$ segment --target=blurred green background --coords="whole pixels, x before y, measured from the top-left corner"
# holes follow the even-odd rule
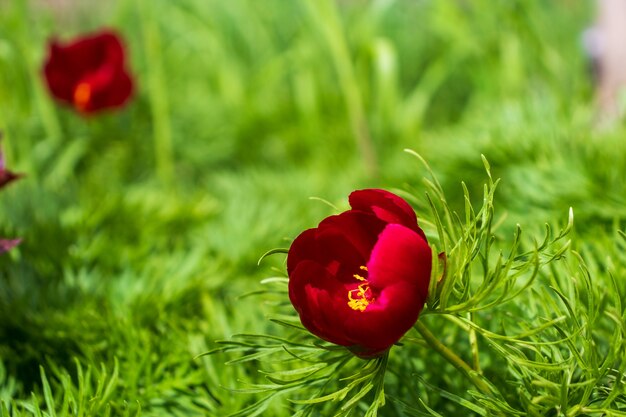
[[[0,236],[23,236],[23,244],[0,258],[0,401],[16,415],[36,415],[40,407],[65,416],[78,409],[85,415],[224,415],[241,408],[246,400],[219,387],[235,385],[242,369],[223,366],[223,357],[193,358],[212,347],[215,340],[240,332],[266,331],[262,304],[236,297],[259,288],[258,280],[285,269],[279,256],[257,265],[258,258],[269,249],[288,246],[292,238],[333,211],[315,196],[345,208],[350,191],[365,187],[412,189],[421,199],[423,169],[403,149],[416,149],[433,167],[454,207],[462,207],[461,180],[480,202],[484,177],[481,153],[489,159],[495,176],[504,179],[497,199],[508,229],[517,223],[538,231],[545,222],[566,221],[568,207],[574,207],[577,233],[599,239],[626,216],[626,156],[623,125],[597,133],[593,128],[592,86],[579,35],[593,19],[592,1],[451,0],[296,0],[181,0],[53,1],[0,0],[0,127],[9,168],[27,175],[0,194]],[[113,27],[123,35],[138,89],[133,101],[121,111],[85,118],[51,100],[40,76],[48,39],[55,36],[63,40],[104,27]]]

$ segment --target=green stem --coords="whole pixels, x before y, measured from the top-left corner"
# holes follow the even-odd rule
[[[62,135],[61,125],[58,118],[53,102],[48,95],[42,82],[41,69],[42,64],[33,52],[32,45],[36,45],[39,38],[35,42],[33,32],[34,28],[25,23],[29,21],[28,16],[29,16],[28,3],[25,1],[19,1],[15,3],[17,9],[15,12],[20,16],[19,21],[19,30],[16,45],[21,55],[28,70],[29,83],[32,87],[33,103],[39,113],[38,118],[41,122],[51,147],[57,148],[61,143]],[[29,175],[36,173],[36,170],[29,170]]]
[[[143,34],[146,57],[149,64],[147,78],[147,82],[149,90],[149,98],[153,119],[153,128],[156,164],[159,177],[164,183],[170,183],[173,176],[173,157],[170,116],[168,99],[166,91],[163,70],[162,48],[159,29],[150,3],[139,1],[140,14],[143,19]]]
[[[419,321],[413,326],[421,335],[428,345],[445,359],[457,369],[462,372],[467,379],[471,382],[484,394],[489,395],[493,394],[491,389],[469,365],[436,338],[424,324]]]
[[[479,352],[477,336],[476,331],[473,327],[470,326],[468,331],[470,347],[471,347],[473,368],[477,373],[481,374],[479,359]],[[473,323],[473,313],[468,312],[468,319]]]
[[[360,90],[356,78],[354,67],[346,41],[343,28],[334,2],[327,0],[311,0],[306,3],[310,13],[314,19],[326,42],[339,79],[340,88],[345,98],[347,110],[352,132],[364,162],[367,173],[371,176],[378,176],[378,163],[375,149],[368,126]]]

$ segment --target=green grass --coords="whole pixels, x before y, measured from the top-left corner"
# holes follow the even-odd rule
[[[481,208],[486,177],[481,154],[489,161],[493,177],[502,179],[494,196],[494,229],[475,241],[483,245],[490,232],[496,237],[487,271],[502,250],[504,258],[527,263],[535,241],[542,242],[545,222],[556,232],[566,225],[570,206],[575,216],[569,251],[548,263],[554,247],[546,247],[541,269],[531,287],[511,302],[478,311],[462,307],[450,315],[444,307],[463,303],[462,298],[428,305],[422,320],[439,340],[470,364],[476,351],[482,375],[499,393],[481,392],[413,331],[390,355],[385,378],[386,405],[377,411],[381,416],[439,415],[625,415],[624,393],[618,388],[623,374],[625,277],[626,165],[623,124],[604,132],[594,132],[591,88],[578,36],[592,15],[588,3],[500,1],[317,1],[119,0],[108,6],[81,7],[59,13],[25,0],[0,1],[0,127],[9,167],[28,176],[0,194],[0,236],[23,236],[23,244],[0,258],[0,416],[222,416],[243,411],[262,398],[263,394],[234,394],[227,389],[268,382],[259,368],[282,375],[299,367],[283,358],[224,364],[240,356],[221,353],[198,357],[239,332],[300,337],[266,319],[277,311],[291,312],[284,295],[240,296],[263,289],[262,278],[284,275],[284,258],[277,254],[256,265],[263,252],[285,246],[300,232],[334,211],[315,196],[345,208],[347,195],[356,188],[381,187],[403,191],[414,205],[433,245],[450,247],[471,226],[446,226],[446,236],[439,234],[426,190],[443,219],[455,210],[465,220],[464,182],[476,213]],[[120,112],[85,119],[51,101],[40,78],[46,39],[55,34],[66,37],[104,25],[115,27],[125,36],[139,89],[131,104]],[[475,258],[467,276],[459,275],[455,285],[476,289],[485,273]],[[298,407],[279,396],[262,415],[291,416]],[[436,192],[422,179],[430,174],[405,148],[416,150],[432,168],[442,187]],[[375,400],[372,391],[354,404],[353,415],[362,415]],[[465,251],[448,254],[459,273]],[[523,231],[517,250],[510,249],[517,223]],[[340,406],[333,402],[314,410],[330,415]],[[358,372],[363,363],[353,359],[343,371]],[[535,334],[530,331],[562,316],[566,317]],[[302,400],[314,394],[306,387],[293,395]],[[342,381],[331,380],[329,387],[342,388]],[[447,208],[436,197],[445,192]]]

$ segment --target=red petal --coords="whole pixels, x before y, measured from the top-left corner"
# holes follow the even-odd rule
[[[347,293],[344,287],[322,266],[312,261],[305,260],[300,262],[289,278],[289,294],[290,300],[299,314],[303,325],[314,334],[327,341],[344,346],[353,344],[345,336],[339,312],[344,309],[341,304],[345,304],[342,295],[347,298]]]
[[[335,216],[330,216],[320,223],[319,228],[306,230],[295,239],[290,248],[287,259],[287,270],[290,275],[295,269],[298,263],[304,260],[312,260],[325,267],[334,276],[343,281],[353,281],[353,275],[359,271],[361,266],[365,265],[380,232],[384,228],[384,223],[371,214],[349,211]]]
[[[351,262],[357,270],[361,266],[365,264],[378,238],[379,233],[383,230],[385,224],[373,215],[351,210],[338,215],[329,217],[323,220],[318,227],[320,239],[324,239],[324,246],[326,251],[334,253],[345,262]],[[357,259],[351,250],[352,248],[359,254]]]
[[[332,229],[321,230],[319,228],[306,230],[297,237],[292,244],[289,250],[287,258],[287,270],[290,277],[300,262],[307,260],[312,261],[322,266],[326,267],[327,271],[333,276],[340,276],[349,273],[350,275],[357,271],[360,265],[364,265],[366,261],[340,231]]]
[[[346,336],[364,349],[360,356],[369,356],[385,351],[400,339],[415,323],[423,306],[423,301],[420,300],[419,292],[414,284],[402,283],[390,286],[382,290],[374,302],[370,304],[364,312],[356,312],[345,319]]]
[[[304,260],[316,260],[321,261],[320,257],[318,256],[316,243],[315,241],[316,229],[307,229],[297,236],[290,246],[287,258],[287,267],[288,275],[291,276],[300,262]]]
[[[90,87],[92,91],[90,100],[87,106],[83,109],[78,109],[87,113],[98,111],[102,109],[122,106],[131,96],[133,88],[132,81],[129,75],[126,73],[124,68],[107,64],[96,71],[81,79],[81,83],[87,83]]]
[[[54,42],[56,55],[52,58],[57,58],[76,74],[83,74],[101,66],[104,64],[109,64],[119,66],[123,66],[125,59],[124,49],[120,37],[113,31],[107,29],[99,32],[79,37],[72,41],[65,44]]]
[[[361,351],[354,350],[356,354],[364,357],[373,356],[383,352],[396,342],[410,329],[417,319],[427,297],[431,268],[431,250],[424,239],[413,231],[399,224],[390,224],[385,227],[372,251],[368,265],[369,283],[377,298],[370,304],[364,312],[357,312],[346,317],[344,324],[347,337],[361,347]]]
[[[401,224],[417,232],[425,238],[422,230],[418,227],[416,214],[409,204],[402,198],[390,192],[380,189],[366,189],[354,191],[350,194],[349,199],[352,209],[372,213],[380,219],[387,223],[396,223]]]
[[[116,107],[124,105],[131,97],[134,89],[133,82],[130,76],[125,70],[117,71],[114,81],[112,83],[111,88],[107,92],[107,99],[106,101],[109,106]]]
[[[403,281],[414,284],[418,287],[422,305],[427,296],[432,262],[431,249],[423,238],[412,230],[399,224],[390,224],[385,227],[372,251],[367,267],[369,272],[369,282],[375,289],[382,289],[390,285]]]
[[[63,48],[54,41],[49,46],[49,54],[44,66],[43,70],[47,85],[53,96],[63,101],[70,103],[72,102],[77,73],[79,71],[67,65],[65,56],[65,52]]]

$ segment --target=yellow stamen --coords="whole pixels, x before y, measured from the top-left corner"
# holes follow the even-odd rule
[[[348,291],[348,296],[349,300],[347,305],[354,310],[362,312],[366,310],[367,306],[371,303],[369,302],[374,301],[367,298],[366,293],[369,289],[369,285],[366,281],[366,283],[361,284],[355,289]],[[357,299],[352,295],[355,291]]]
[[[357,288],[348,291],[348,306],[356,311],[364,312],[367,308],[370,303],[374,301],[373,295],[371,290],[367,279],[361,275],[357,274],[353,274],[353,277],[357,280],[362,282]],[[368,268],[365,266],[360,266],[359,269],[367,272]]]
[[[353,274],[353,277],[358,280],[361,281],[366,281],[366,279],[362,276],[357,274]],[[360,266],[359,269],[367,272],[368,270],[369,269],[365,266]]]
[[[85,82],[80,82],[76,87],[74,91],[74,95],[73,99],[76,106],[79,110],[84,110],[89,102],[91,97],[92,90],[90,85]]]

